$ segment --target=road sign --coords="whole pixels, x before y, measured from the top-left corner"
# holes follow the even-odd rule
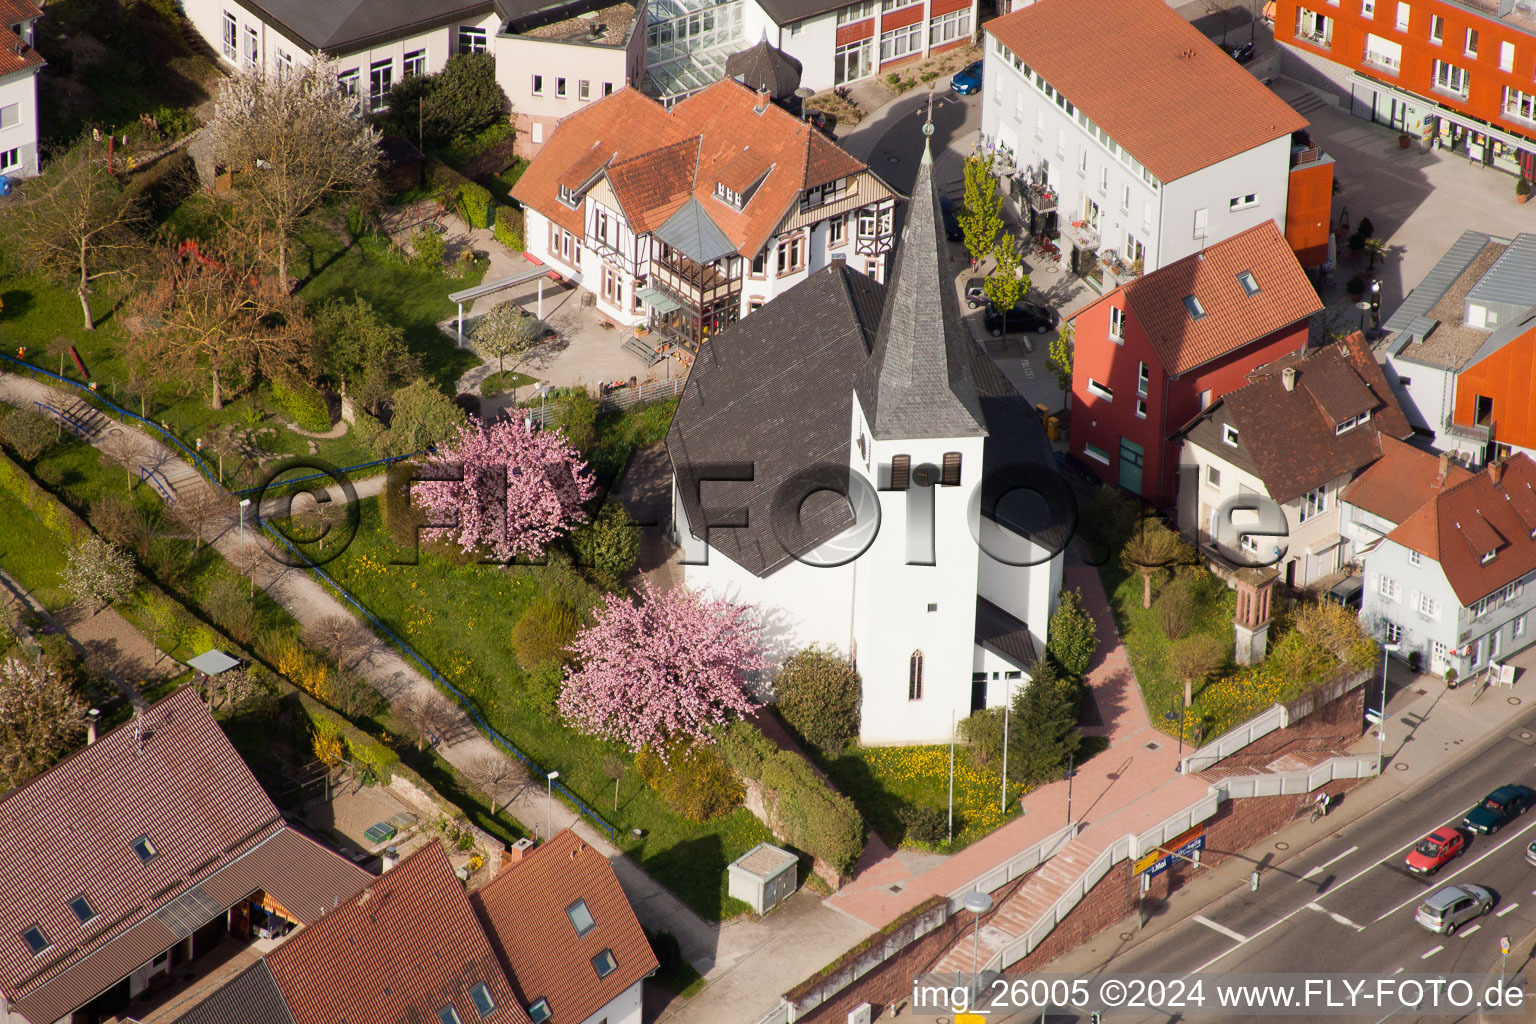
[[[1190,829],[1143,856],[1135,864],[1133,873],[1155,875],[1167,869],[1175,858],[1165,851],[1174,850],[1186,857],[1204,847],[1204,822]]]
[[[1174,853],[1165,855],[1160,858],[1146,870],[1146,874],[1150,877],[1161,873],[1169,868],[1175,860],[1184,860],[1189,858],[1198,851],[1204,848],[1205,842],[1205,837],[1203,833],[1179,847]]]
[[[1508,955],[1511,948],[1510,938],[1507,936],[1500,937],[1500,947],[1502,955]]]

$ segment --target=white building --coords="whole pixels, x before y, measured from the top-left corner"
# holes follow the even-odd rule
[[[1165,4],[1107,0],[1088,7],[1079,0],[1042,0],[987,23],[981,131],[999,155],[999,169],[1033,218],[1033,232],[1061,233],[1063,257],[1095,287],[1105,291],[1119,280],[1161,267],[1271,219],[1300,252],[1291,224],[1303,211],[1290,209],[1293,136],[1308,122]],[[1308,201],[1321,207],[1321,223],[1327,225],[1327,194]],[[1322,164],[1302,147],[1314,171]]]
[[[623,90],[563,120],[513,190],[524,206],[527,254],[594,294],[598,311],[613,322],[646,332],[631,344],[651,353],[674,350],[689,360],[710,337],[834,261],[841,260],[880,281],[892,242],[895,193],[866,167],[806,123],[733,80],[723,80],[669,109],[635,90]]]
[[[15,178],[36,175],[39,170],[38,138],[39,130],[36,78],[45,61],[35,48],[35,25],[43,10],[29,0],[0,0],[0,175]]]
[[[1070,505],[1060,494],[1038,418],[967,334],[947,271],[931,161],[925,153],[889,286],[883,287],[845,263],[833,263],[711,342],[690,375],[666,442],[675,472],[674,532],[685,554],[685,583],[761,610],[775,661],[811,643],[828,645],[853,660],[862,678],[861,739],[867,743],[940,742],[951,736],[952,721],[1007,699],[1044,647],[1046,628],[1060,584]],[[1020,488],[1040,490],[1051,513],[1043,516],[1013,505]]]

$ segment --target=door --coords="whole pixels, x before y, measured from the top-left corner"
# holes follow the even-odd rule
[[[970,709],[973,713],[986,707],[986,693],[988,677],[987,672],[974,672],[971,693]]]
[[[1120,444],[1119,477],[1119,486],[1140,496],[1142,492],[1142,483],[1144,452],[1142,446],[1122,437]]]
[[[1436,675],[1443,675],[1448,666],[1448,646],[1441,641],[1433,641],[1431,645],[1430,672]]]

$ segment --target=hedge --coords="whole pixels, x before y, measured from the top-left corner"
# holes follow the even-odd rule
[[[498,205],[494,208],[495,218],[493,228],[496,239],[511,252],[522,252],[524,247],[524,222],[522,212],[511,207]]]
[[[803,756],[780,748],[749,723],[739,721],[731,725],[721,736],[722,751],[734,770],[762,787],[768,817],[777,835],[788,844],[823,861],[841,874],[849,874],[863,850],[866,837],[865,824],[851,801],[818,775]]]
[[[28,509],[34,513],[49,531],[61,537],[72,537],[83,532],[91,532],[82,519],[35,481],[31,476],[8,456],[0,452],[0,487],[14,494]]]
[[[487,227],[492,203],[491,192],[437,159],[428,159],[427,181],[440,204],[456,213],[472,228]]]
[[[295,420],[301,429],[313,432],[328,432],[332,427],[329,409],[324,398],[315,387],[301,380],[295,380],[288,382],[272,381],[273,395]]]

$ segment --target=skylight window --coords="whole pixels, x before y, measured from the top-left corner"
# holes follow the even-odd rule
[[[70,901],[69,905],[81,924],[85,924],[97,916],[97,912],[93,909],[85,896],[82,895]]]
[[[463,1024],[453,1004],[449,1004],[441,1008],[438,1012],[438,1016],[441,1024]]]
[[[132,848],[143,864],[147,864],[158,856],[158,852],[147,836],[141,836],[132,842]]]
[[[488,1017],[495,1009],[495,1004],[485,984],[477,984],[470,989],[470,997],[482,1019]]]
[[[550,1018],[551,1012],[547,999],[540,998],[528,1007],[528,1012],[533,1024],[542,1024]]]
[[[1207,315],[1202,305],[1197,297],[1191,294],[1183,299],[1183,303],[1193,320],[1198,320],[1203,318]]]
[[[567,908],[566,912],[578,936],[584,936],[595,927],[595,922],[584,900],[579,899]]]
[[[1237,279],[1247,295],[1252,296],[1258,293],[1260,289],[1255,277],[1251,271],[1244,271],[1237,274]]]
[[[22,936],[27,946],[34,956],[40,954],[52,946],[51,942],[42,931],[40,926],[34,925],[23,932]]]
[[[605,978],[617,969],[617,963],[611,949],[605,949],[592,958],[591,962],[599,978]]]

